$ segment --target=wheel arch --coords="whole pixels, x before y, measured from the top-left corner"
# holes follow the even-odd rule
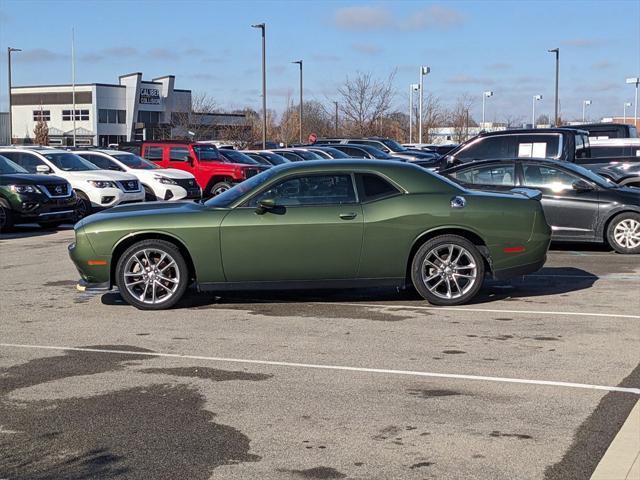
[[[485,263],[485,271],[488,273],[493,273],[492,262],[486,243],[478,233],[465,227],[455,226],[442,226],[422,233],[415,239],[411,247],[407,261],[406,268],[405,277],[410,283],[411,273],[411,264],[416,253],[422,245],[432,238],[442,235],[458,235],[468,240],[478,247]]]
[[[190,280],[196,280],[196,269],[190,253],[184,242],[176,236],[164,232],[146,231],[129,235],[124,237],[116,243],[112,251],[110,270],[110,281],[111,285],[116,285],[116,268],[119,260],[123,253],[132,245],[140,241],[147,240],[163,240],[175,245],[182,255],[187,265]]]
[[[621,209],[611,212],[601,223],[596,235],[596,238],[603,242],[608,244],[607,234],[609,227],[614,220],[621,215],[627,213],[631,213],[640,214],[640,209],[626,208],[622,207]]]

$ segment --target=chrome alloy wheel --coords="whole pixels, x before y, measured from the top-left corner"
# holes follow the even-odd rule
[[[445,299],[456,299],[467,293],[475,284],[477,280],[477,268],[473,255],[466,249],[456,244],[442,244],[429,251],[425,257],[422,267],[422,280],[426,288],[435,296]]]
[[[615,227],[613,234],[615,241],[621,246],[628,249],[633,249],[640,246],[640,222],[631,218],[627,218],[627,219],[620,221]]]
[[[125,287],[130,294],[145,304],[159,304],[168,301],[174,294],[178,288],[180,280],[180,272],[174,259],[167,253],[161,250],[151,249],[143,249],[132,254],[127,261],[124,268],[124,277]]]

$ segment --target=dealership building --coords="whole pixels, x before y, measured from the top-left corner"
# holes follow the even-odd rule
[[[237,128],[248,128],[242,114],[192,113],[192,94],[190,90],[175,89],[175,76],[171,75],[144,81],[140,72],[120,76],[117,84],[106,84],[102,83],[67,85],[20,86],[11,88],[11,118],[13,143],[33,143],[35,126],[40,119],[45,120],[49,129],[49,145],[72,146],[75,137],[76,145],[96,145],[101,146],[135,140],[169,139],[175,136],[187,136],[190,122],[213,124],[221,130],[231,125]],[[207,132],[211,138],[198,138],[198,140],[216,140],[216,127]]]

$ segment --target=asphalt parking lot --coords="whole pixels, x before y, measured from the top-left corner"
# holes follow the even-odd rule
[[[640,256],[621,256],[600,248],[555,247],[541,272],[510,283],[488,282],[475,304],[449,309],[431,307],[411,292],[372,290],[189,296],[176,310],[144,313],[122,303],[117,293],[99,295],[76,292],[77,274],[65,251],[73,236],[72,229],[55,232],[26,227],[0,238],[0,479],[95,478],[160,479],[326,479],[339,478],[362,479],[587,479],[640,396]]]

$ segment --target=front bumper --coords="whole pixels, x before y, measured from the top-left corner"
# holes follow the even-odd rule
[[[76,201],[76,197],[74,194],[67,197],[59,198],[49,198],[43,195],[27,194],[21,194],[13,197],[10,201],[11,206],[15,216],[15,223],[28,222],[67,221],[73,221],[75,217]]]
[[[141,190],[133,192],[126,192],[117,188],[107,188],[99,189],[95,188],[89,196],[94,209],[103,209],[112,207],[124,203],[132,203],[144,201],[145,195],[144,190]]]
[[[173,185],[169,186],[163,185],[162,187],[156,190],[155,194],[159,200],[172,201],[182,200],[199,199],[202,197],[202,192],[199,186],[188,188],[178,185]]]

